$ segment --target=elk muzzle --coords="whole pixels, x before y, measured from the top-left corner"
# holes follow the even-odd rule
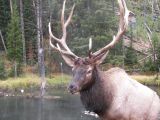
[[[79,92],[79,87],[75,84],[71,83],[70,85],[69,83],[68,90],[71,94],[75,94],[75,93]]]

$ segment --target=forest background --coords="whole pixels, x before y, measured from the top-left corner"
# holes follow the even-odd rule
[[[0,79],[4,80],[10,77],[14,77],[21,76],[27,73],[30,73],[50,76],[54,73],[62,72],[69,73],[70,70],[63,61],[61,57],[49,46],[49,39],[48,24],[51,20],[52,25],[52,29],[55,36],[60,37],[62,33],[61,30],[60,19],[63,0],[0,0]],[[102,65],[102,69],[106,70],[111,67],[118,66],[124,68],[128,72],[132,73],[151,74],[157,74],[157,78],[160,70],[160,0],[128,0],[127,3],[128,8],[136,14],[129,25],[128,31],[118,44],[111,50],[106,60]],[[93,38],[93,51],[95,51],[109,43],[112,39],[113,35],[117,33],[118,23],[118,6],[116,1],[112,0],[67,0],[66,11],[66,19],[73,4],[76,4],[72,21],[68,29],[67,43],[74,53],[80,56],[87,56],[89,38]]]

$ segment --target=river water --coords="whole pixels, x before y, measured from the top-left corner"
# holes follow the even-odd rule
[[[36,98],[16,97],[1,97],[0,100],[0,120],[97,120],[99,119],[92,116],[84,114],[85,110],[82,105],[79,98],[79,95],[72,95],[67,92],[67,91],[60,89],[53,89],[48,91],[44,99]],[[50,95],[51,96],[55,96],[54,100]],[[48,95],[50,96],[49,97],[47,97]]]
[[[16,97],[1,97],[0,100],[0,120],[99,120],[99,119],[89,115],[84,114],[85,109],[83,107],[80,101],[79,96],[80,95],[72,95],[67,92],[67,91],[60,89],[51,89],[53,90],[48,90],[50,91],[46,93],[46,96],[50,95],[51,96],[55,96],[54,100],[52,97],[48,97],[44,99],[36,98]],[[154,87],[151,88],[154,89],[160,96],[160,88]]]

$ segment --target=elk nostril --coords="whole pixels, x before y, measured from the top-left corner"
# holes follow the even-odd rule
[[[69,86],[68,90],[71,91],[76,91],[77,90],[77,86],[73,84]]]
[[[69,88],[69,89],[73,89],[74,87],[74,85],[70,85]]]

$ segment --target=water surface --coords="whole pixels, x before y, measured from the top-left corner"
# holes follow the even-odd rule
[[[47,93],[46,97],[48,94],[52,96],[60,96],[55,99],[42,99],[34,98],[14,97],[1,97],[0,100],[0,120],[98,120],[98,119],[92,116],[85,115],[83,112],[84,112],[84,109],[80,101],[79,96],[80,95],[71,95],[67,92],[63,90],[59,89],[61,90],[50,90],[50,93]]]
[[[56,96],[56,99],[53,99],[49,97],[48,99],[30,98],[20,97],[1,97],[0,100],[0,120],[99,120],[99,119],[92,116],[86,115],[84,113],[85,110],[80,101],[79,95],[72,95],[67,92],[67,91],[60,89],[52,89],[44,95],[46,96],[44,97],[51,96]],[[154,89],[160,96],[160,88],[156,87],[152,87],[152,89]]]

